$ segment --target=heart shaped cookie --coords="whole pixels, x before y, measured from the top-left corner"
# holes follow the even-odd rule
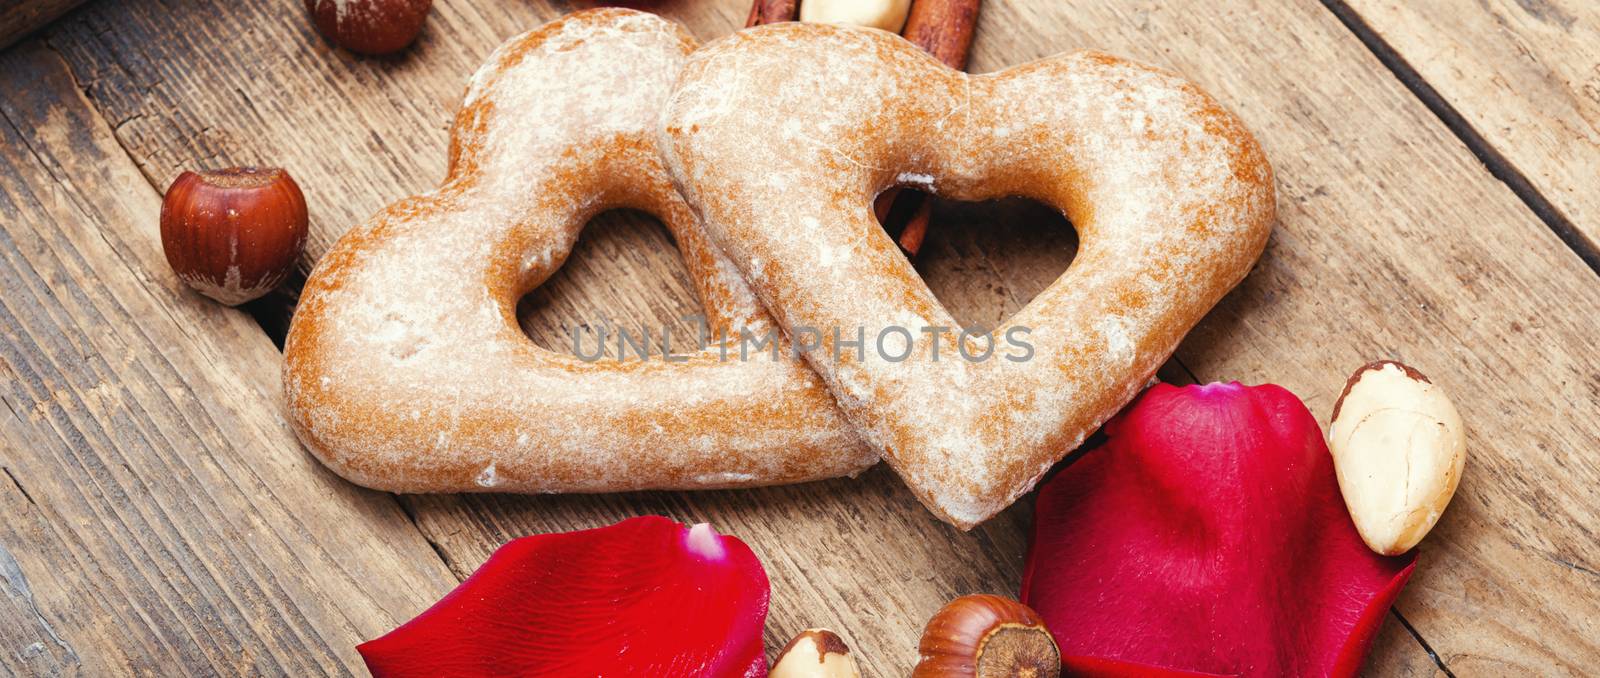
[[[765,333],[771,322],[733,268],[707,240],[667,177],[655,148],[655,131],[671,85],[694,43],[677,25],[647,14],[617,8],[576,13],[506,42],[473,77],[452,131],[450,173],[438,191],[398,201],[343,237],[320,262],[305,287],[285,345],[284,386],[289,418],[305,445],[337,473],[364,486],[403,492],[568,492],[764,485],[854,474],[876,462],[876,455],[856,438],[819,380],[798,358],[724,360],[718,345],[693,353],[694,337],[674,337],[678,359],[591,362],[539,348],[523,335],[516,321],[516,301],[560,268],[585,224],[600,211],[627,206],[657,214],[675,237],[708,316],[709,331]]]
[[[884,32],[836,26],[781,24],[741,32],[708,45],[689,58],[667,107],[661,141],[674,179],[712,236],[790,336],[820,334],[822,346],[805,354],[859,433],[887,459],[917,496],[940,518],[967,529],[1004,508],[1144,386],[1190,328],[1246,274],[1266,244],[1276,209],[1271,169],[1244,125],[1198,88],[1170,73],[1100,53],[1078,52],[974,77],[943,66],[903,39]],[[1079,232],[1081,248],[1067,272],[1001,327],[964,334],[875,221],[869,206],[876,194],[894,185],[911,185],[964,201],[1023,195],[1061,209]],[[998,343],[1032,350],[989,351]]]

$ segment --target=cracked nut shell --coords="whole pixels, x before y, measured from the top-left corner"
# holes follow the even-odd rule
[[[996,595],[976,594],[961,597],[946,605],[929,620],[919,646],[921,659],[912,672],[912,678],[1058,678],[1061,674],[1060,652],[1053,637],[1036,611],[1019,602]]]
[[[1412,549],[1435,525],[1458,487],[1466,455],[1465,428],[1460,415],[1443,391],[1415,368],[1393,361],[1379,361],[1363,366],[1351,376],[1335,406],[1328,431],[1328,444],[1345,504],[1364,543],[1381,555],[1397,555]]]
[[[769,674],[769,678],[860,678],[860,671],[848,647],[836,633],[823,627],[804,630],[793,638],[779,654]]]

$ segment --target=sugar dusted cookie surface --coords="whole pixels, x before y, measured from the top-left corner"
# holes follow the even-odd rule
[[[856,428],[936,515],[967,528],[1005,508],[1144,386],[1190,328],[1246,274],[1266,244],[1275,212],[1271,171],[1258,146],[1239,121],[1198,88],[1172,74],[1101,53],[1078,52],[974,77],[944,67],[904,40],[882,32],[838,26],[781,24],[744,31],[708,45],[691,56],[668,105],[662,140],[670,171],[711,235],[785,329],[821,328],[825,346],[806,355]],[[956,332],[944,332],[944,360],[934,359],[929,341],[919,341],[903,362],[837,348],[833,328],[847,338],[864,328],[869,342],[885,328],[958,328],[873,218],[868,205],[879,190],[906,183],[965,201],[1023,195],[1060,208],[1080,232],[1081,249],[1067,273],[992,334],[1022,331],[1034,350],[1028,359],[951,360]]]
[[[644,13],[607,8],[577,13],[504,43],[473,78],[453,128],[449,177],[439,190],[396,202],[340,239],[308,280],[285,346],[284,387],[289,419],[309,449],[336,472],[361,485],[398,492],[568,492],[729,487],[784,483],[855,474],[877,460],[849,428],[815,375],[796,359],[722,361],[714,349],[690,355],[687,361],[590,362],[538,348],[522,334],[515,320],[516,301],[559,269],[589,218],[610,208],[637,208],[658,215],[676,238],[714,331],[764,331],[771,322],[732,267],[709,243],[666,175],[656,151],[654,131],[674,80],[695,43],[674,24]]]

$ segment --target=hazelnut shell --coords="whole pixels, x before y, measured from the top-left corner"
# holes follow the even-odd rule
[[[1040,616],[1026,605],[1001,596],[977,594],[960,597],[946,605],[929,620],[919,646],[921,660],[912,672],[912,678],[1057,678],[1062,674],[1059,649]]]
[[[307,206],[300,188],[284,169],[232,168],[200,172],[185,172],[172,183],[163,200],[160,218],[161,243],[169,264],[181,280],[203,294],[230,306],[257,299],[282,283],[292,271],[304,247],[308,226]]]
[[[403,50],[417,38],[421,31],[434,0],[304,0],[316,28],[332,43],[353,52],[370,55],[385,55]]]

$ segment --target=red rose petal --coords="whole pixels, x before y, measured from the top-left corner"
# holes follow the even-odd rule
[[[761,563],[740,539],[719,535],[705,524],[688,528],[664,517],[637,517],[605,528],[521,538],[502,546],[474,574],[424,613],[389,633],[357,647],[375,676],[676,676],[745,677],[766,675],[762,635],[769,599],[769,583]]]
[[[1299,398],[1277,385],[1246,387],[1235,383],[1182,387],[1158,384],[1105,426],[1106,442],[1052,479],[1040,492],[1020,598],[1040,613],[1056,637],[1069,668],[1093,675],[1149,675],[1156,669],[1171,675],[1356,675],[1385,614],[1414,568],[1414,554],[1389,559],[1372,553],[1360,539],[1345,508],[1321,431]]]

